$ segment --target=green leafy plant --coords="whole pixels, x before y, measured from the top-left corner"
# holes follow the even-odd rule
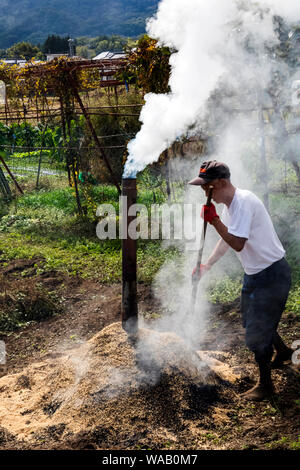
[[[210,301],[214,303],[224,303],[232,301],[239,297],[241,293],[242,282],[241,278],[232,279],[228,276],[224,276],[221,280],[213,281],[209,287],[208,294]]]

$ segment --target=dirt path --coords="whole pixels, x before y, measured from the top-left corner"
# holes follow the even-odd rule
[[[7,285],[13,284],[18,285],[34,280],[34,283],[42,285],[48,292],[55,292],[57,297],[61,300],[63,313],[50,318],[38,323],[34,322],[0,338],[5,340],[7,352],[7,372],[18,372],[26,365],[62,351],[82,342],[88,340],[106,326],[121,319],[121,285],[104,285],[94,280],[88,280],[54,271],[48,271],[36,276],[34,274],[36,270],[33,266],[38,264],[39,260],[19,260],[11,262],[3,270]],[[142,315],[146,311],[149,315],[156,307],[156,303],[152,295],[150,286],[140,285],[138,289],[139,305],[139,310]],[[26,272],[26,277],[22,273]]]
[[[47,372],[51,367],[61,372],[61,383],[70,381],[71,371],[61,369],[75,351],[81,351],[86,345],[104,341],[102,331],[110,325],[120,323],[121,285],[102,285],[94,281],[72,277],[53,271],[35,275],[33,264],[23,259],[8,264],[2,270],[7,280],[20,283],[33,278],[46,289],[57,292],[62,300],[63,312],[49,319],[30,324],[0,338],[6,342],[8,358],[6,375],[0,381],[0,392],[8,403],[11,395],[14,405],[20,399],[20,418],[26,414],[25,397],[27,393],[31,400],[33,389],[39,398],[36,412],[40,423],[46,421],[44,432],[33,429],[33,438],[30,443],[4,426],[0,429],[0,449],[14,448],[131,449],[151,448],[155,449],[299,449],[300,423],[300,381],[298,368],[288,363],[282,370],[272,371],[277,395],[271,400],[266,400],[260,403],[244,402],[239,399],[239,394],[254,384],[256,377],[256,370],[252,356],[245,347],[237,303],[213,307],[207,320],[207,333],[200,347],[202,360],[217,373],[221,381],[216,388],[207,388],[204,394],[200,395],[201,386],[176,367],[167,373],[163,372],[155,383],[132,389],[128,394],[116,403],[115,396],[102,408],[97,409],[101,419],[71,433],[67,433],[67,418],[60,419],[53,400],[47,394],[42,399],[38,384],[46,379],[57,386],[55,374]],[[101,348],[102,360],[97,359],[98,368],[113,358],[118,364],[118,348],[130,355],[131,347],[118,326],[104,334],[104,338],[110,338],[110,349]],[[150,286],[139,285],[139,313],[147,318],[151,328],[151,315],[160,311],[152,295]],[[290,313],[285,313],[279,331],[289,344],[300,338],[299,319]],[[164,417],[166,403],[176,403],[178,411],[175,416],[173,406],[169,409],[170,421]],[[122,416],[122,432],[113,410],[117,407]],[[131,384],[136,382],[136,375],[132,374]]]

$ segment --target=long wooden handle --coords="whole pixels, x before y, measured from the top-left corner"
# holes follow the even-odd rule
[[[199,269],[201,264],[203,251],[204,247],[204,243],[206,234],[207,226],[207,221],[204,221],[201,238],[200,247],[198,254],[197,265],[197,270]],[[212,193],[213,189],[214,188],[210,187],[206,203],[206,204],[208,207],[211,203],[212,197]]]
[[[197,266],[196,265],[197,271],[200,269],[201,264],[205,238],[207,225],[207,222],[204,221],[201,238],[200,248],[198,253]],[[195,305],[197,294],[199,280],[196,275],[194,280],[193,281],[192,292],[190,310],[190,314],[194,314]],[[209,190],[209,191],[206,203],[208,206],[211,204],[212,194],[213,189],[212,186]]]

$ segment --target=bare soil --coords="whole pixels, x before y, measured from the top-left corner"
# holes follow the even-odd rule
[[[138,339],[129,338],[120,324],[121,285],[106,285],[54,271],[37,274],[36,268],[41,260],[14,260],[0,270],[5,277],[5,284],[39,283],[50,292],[55,292],[62,301],[62,312],[41,322],[33,322],[1,337],[6,342],[7,364],[0,374],[0,449],[189,449],[299,449],[300,423],[300,370],[291,363],[286,363],[283,368],[272,372],[276,391],[274,397],[259,403],[245,401],[238,395],[256,383],[257,371],[252,355],[244,346],[244,333],[240,320],[238,300],[231,304],[212,306],[207,321],[207,334],[195,352],[188,350],[182,339],[170,332],[159,332],[152,329],[152,318],[160,312],[160,307],[152,294],[150,285],[138,285],[139,314],[145,318],[144,327],[140,330]],[[285,312],[278,330],[288,344],[300,339],[299,319],[293,313]],[[147,354],[143,354],[139,344],[147,345]]]

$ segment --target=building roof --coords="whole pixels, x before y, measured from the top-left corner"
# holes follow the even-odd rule
[[[52,53],[46,54],[46,60],[49,61],[54,59],[55,58],[61,57],[64,56],[69,56],[69,52],[64,52],[66,53]]]
[[[3,62],[9,65],[14,65],[16,64],[20,66],[21,67],[23,67],[29,63],[27,60],[23,59],[7,59],[5,58],[1,59],[0,57],[0,62]],[[35,63],[39,63],[42,61],[36,60],[35,59]]]
[[[2,58],[4,59],[0,59],[1,61],[6,63],[9,64],[25,64],[27,61],[24,59],[10,59]]]
[[[126,57],[126,54],[122,52],[116,52],[104,51],[106,52],[102,52],[93,58],[92,60],[96,60],[109,59],[111,60],[116,59],[121,59]]]

